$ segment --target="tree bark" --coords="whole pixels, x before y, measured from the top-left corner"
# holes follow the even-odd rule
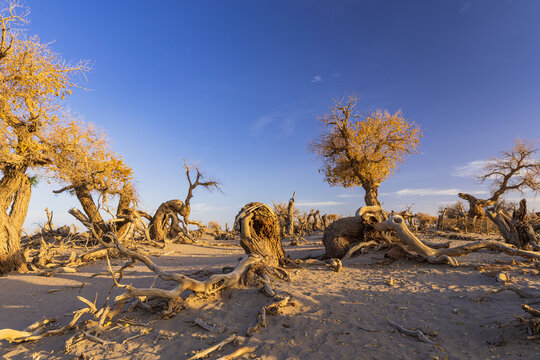
[[[184,217],[187,211],[185,207],[183,201],[174,199],[176,200],[170,200],[161,204],[150,222],[149,227],[149,231],[151,239],[155,241],[163,241],[169,234],[169,229],[167,228],[167,224],[171,215],[177,219],[177,213]],[[179,231],[176,228],[175,231]],[[174,225],[174,218],[173,223]]]
[[[365,191],[365,198],[364,196],[366,206],[379,206],[381,205],[379,201],[378,200],[378,187],[368,184],[364,184],[363,187]]]
[[[99,236],[105,233],[109,230],[104,222],[99,210],[94,202],[91,194],[89,189],[83,186],[79,186],[74,188],[76,196],[90,222],[93,224],[94,228]]]
[[[31,195],[31,186],[27,176],[23,171],[12,170],[5,173],[0,183],[0,275],[3,275],[11,271],[16,270],[23,272],[27,271],[26,261],[20,246],[20,231],[25,220]]]
[[[257,255],[262,257],[267,265],[276,266],[279,264],[279,260],[285,257],[285,255],[280,238],[279,223],[278,219],[274,212],[265,204],[255,202],[248,204],[241,209],[235,220],[235,228],[239,228],[241,239],[240,244],[246,253],[250,255]]]
[[[287,218],[287,228],[286,235],[290,235],[289,236],[294,234],[294,212],[295,194],[295,190],[292,197],[289,201],[288,205]]]
[[[120,194],[117,208],[116,217],[120,218],[125,215],[129,214],[130,206],[133,201],[135,195],[132,187],[130,184],[126,184],[122,190]],[[124,221],[120,223],[117,223],[117,236],[120,236],[126,231],[131,220],[128,215],[128,218]]]
[[[325,258],[343,258],[347,253],[351,246],[357,243],[365,241],[367,233],[374,230],[373,225],[383,220],[382,210],[380,206],[367,206],[357,210],[356,216],[343,218],[337,220],[333,222],[325,229],[322,240],[326,250]]]
[[[489,211],[487,213],[489,219],[495,223],[506,242],[515,246],[520,249],[526,249],[531,248],[536,251],[540,250],[537,236],[533,227],[529,222],[527,215],[526,199],[521,199],[519,208],[511,215],[501,210],[496,213]]]
[[[468,243],[451,248],[435,248],[426,242],[418,239],[407,227],[404,220],[401,216],[394,214],[386,221],[375,224],[374,227],[377,231],[385,231],[394,230],[401,242],[421,257],[432,263],[438,264],[443,263],[448,263],[454,266],[459,266],[458,261],[454,257],[462,256],[482,249],[490,249],[505,253],[512,256],[519,256],[531,259],[540,260],[540,253],[538,252],[516,249],[496,240],[482,240]]]
[[[457,196],[465,200],[469,203],[469,210],[468,215],[470,218],[477,219],[483,218],[485,216],[485,212],[484,208],[491,206],[495,204],[496,200],[488,199],[487,200],[479,199],[469,194],[459,193]]]

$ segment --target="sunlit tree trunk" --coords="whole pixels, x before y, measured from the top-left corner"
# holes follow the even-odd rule
[[[369,184],[364,184],[363,187],[365,191],[365,198],[364,196],[366,206],[379,206],[381,205],[379,201],[378,200],[378,188]]]
[[[23,272],[27,270],[24,256],[20,246],[20,235],[21,229],[26,217],[31,194],[31,184],[23,170],[19,169],[5,170],[4,176],[0,182],[0,275],[16,270]]]
[[[292,198],[289,200],[287,212],[287,224],[286,235],[290,235],[289,236],[294,234],[294,210],[295,196],[295,192],[294,190]]]

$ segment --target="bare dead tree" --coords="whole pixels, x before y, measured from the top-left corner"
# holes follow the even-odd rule
[[[492,181],[492,194],[490,198],[486,199],[479,199],[470,194],[460,193],[457,196],[469,202],[469,211],[468,216],[474,220],[485,216],[485,208],[494,205],[500,198],[504,194],[510,191],[518,191],[522,193],[526,190],[532,190],[536,195],[540,190],[540,161],[533,157],[538,151],[537,143],[529,140],[516,139],[514,147],[508,151],[501,152],[499,157],[492,158],[485,167],[483,173],[477,177],[481,182]]]
[[[190,219],[191,209],[191,200],[194,194],[194,190],[198,187],[202,187],[211,190],[220,190],[220,183],[215,180],[209,180],[205,181],[204,175],[200,172],[198,167],[195,167],[196,173],[195,179],[192,179],[190,172],[192,168],[185,161],[184,166],[189,186],[187,194],[184,202],[176,199],[165,202],[160,205],[153,217],[150,217],[149,232],[152,240],[157,241],[162,241],[166,238],[172,239],[180,236],[186,239],[190,239],[188,228],[189,224],[198,226],[200,231],[205,227],[199,222]]]
[[[185,211],[182,216],[186,225],[195,225],[202,229],[203,225],[199,222],[189,219],[191,211],[190,201],[192,200],[194,190],[198,187],[203,187],[210,191],[215,190],[220,190],[220,184],[218,181],[210,179],[211,180],[204,181],[205,179],[204,175],[200,172],[198,167],[195,167],[196,173],[195,181],[193,181],[190,175],[190,171],[191,167],[184,161],[184,166],[188,183],[189,183],[188,192],[184,202]]]
[[[296,192],[294,191],[292,196],[290,200],[289,201],[287,211],[287,226],[286,235],[290,235],[289,236],[294,234],[294,212],[295,194]]]
[[[540,260],[540,252],[522,250],[495,240],[483,240],[465,243],[466,244],[450,248],[446,246],[440,248],[435,245],[419,239],[408,229],[403,218],[396,214],[392,214],[387,220],[374,224],[373,228],[378,231],[395,231],[400,243],[400,249],[405,256],[416,258],[437,264],[449,264],[455,267],[459,265],[455,257],[461,256],[483,249],[489,249],[507,254],[513,256],[519,256],[531,259]]]

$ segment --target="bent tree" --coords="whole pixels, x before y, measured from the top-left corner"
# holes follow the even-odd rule
[[[83,223],[92,223],[99,235],[110,230],[100,214],[100,209],[94,198],[96,194],[103,204],[107,204],[111,197],[119,197],[115,216],[122,217],[136,200],[136,196],[133,185],[133,170],[127,166],[121,157],[110,149],[110,143],[103,131],[94,125],[71,120],[65,123],[60,121],[52,126],[46,137],[47,141],[51,148],[50,156],[52,161],[44,167],[45,174],[64,187],[53,192],[58,194],[66,192],[77,197],[86,216]],[[115,228],[120,233],[126,224],[118,223]]]
[[[485,208],[491,206],[495,205],[502,195],[510,191],[517,191],[522,192],[526,190],[530,190],[536,194],[540,191],[540,160],[533,157],[539,150],[535,142],[517,138],[514,145],[509,151],[500,152],[500,156],[490,159],[484,168],[482,174],[475,177],[482,182],[491,181],[491,197],[487,199],[479,199],[470,194],[460,193],[457,196],[469,202],[469,217],[474,219],[485,217]]]
[[[195,166],[196,175],[194,180],[191,174],[192,167],[186,162],[184,162],[184,167],[187,180],[189,185],[187,194],[184,202],[177,199],[170,200],[161,204],[153,216],[144,213],[146,218],[150,219],[149,228],[149,234],[152,240],[157,241],[163,241],[166,239],[174,239],[180,236],[181,231],[184,235],[185,240],[191,240],[188,231],[188,226],[193,225],[198,226],[200,231],[204,228],[200,222],[190,219],[191,211],[191,199],[193,198],[195,189],[199,187],[205,188],[210,191],[215,190],[220,190],[220,183],[212,179],[206,179],[197,166]],[[180,220],[179,216],[183,217]]]
[[[335,101],[329,113],[320,118],[324,128],[323,132],[318,139],[312,142],[310,148],[324,162],[320,170],[324,175],[324,180],[333,186],[339,185],[345,187],[361,186],[365,191],[365,202],[366,206],[380,205],[378,198],[378,189],[381,183],[396,171],[400,163],[404,162],[406,156],[417,151],[422,134],[420,129],[416,127],[414,123],[403,118],[401,111],[392,114],[385,110],[377,110],[364,116],[357,113],[358,96],[354,95]]]
[[[35,37],[26,38],[11,28],[25,23],[25,17],[18,14],[19,7],[14,1],[8,8],[0,13],[0,133],[0,169],[2,177],[0,181],[0,275],[16,269],[25,270],[25,260],[20,248],[20,232],[26,217],[31,193],[31,184],[28,171],[38,168],[50,162],[49,149],[42,139],[48,128],[58,120],[57,115],[60,109],[60,102],[65,96],[70,94],[73,84],[70,77],[74,72],[87,70],[87,65],[83,63],[68,65]]]

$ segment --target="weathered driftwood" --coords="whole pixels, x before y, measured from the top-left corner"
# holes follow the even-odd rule
[[[115,249],[121,254],[132,259],[120,269],[120,276],[116,278],[116,272],[110,269],[115,285],[127,291],[115,298],[117,303],[116,308],[112,310],[109,317],[113,317],[120,312],[124,305],[126,300],[134,297],[161,298],[172,300],[177,300],[185,290],[190,290],[194,292],[208,295],[238,284],[243,274],[254,264],[259,263],[262,259],[255,255],[244,258],[236,267],[232,272],[225,274],[217,274],[211,275],[206,281],[200,281],[181,274],[165,272],[148,257],[125,247],[122,243],[123,238],[117,238],[114,233],[109,233],[104,236],[109,240],[107,241],[97,238],[103,247]],[[119,283],[124,269],[128,266],[132,265],[135,261],[139,261],[156,274],[156,276],[166,281],[173,281],[178,284],[175,288],[168,290],[150,287],[151,288],[136,288],[130,285],[123,285]],[[135,225],[130,224],[131,227]]]
[[[0,340],[5,340],[16,343],[39,340],[45,337],[52,336],[61,335],[76,327],[78,320],[85,314],[93,314],[96,319],[102,316],[103,312],[98,310],[95,306],[95,304],[80,296],[76,297],[81,301],[85,303],[88,306],[75,311],[72,320],[67,324],[61,327],[54,329],[47,329],[48,325],[57,321],[53,318],[45,318],[29,326],[22,331],[10,329],[0,329]]]
[[[183,231],[179,224],[179,220],[178,216],[185,216],[188,211],[184,204],[181,200],[173,199],[175,200],[170,200],[161,204],[156,211],[149,224],[149,234],[151,239],[158,242],[163,241],[167,238],[171,239],[176,237]]]
[[[240,244],[247,254],[260,256],[267,265],[276,266],[279,264],[279,260],[284,258],[285,256],[280,237],[279,222],[275,214],[270,207],[262,203],[254,202],[248,204],[241,209],[235,219],[235,229],[239,230],[241,239]]]
[[[374,231],[373,226],[376,223],[384,219],[384,215],[380,206],[367,206],[357,210],[357,216],[344,218],[336,220],[325,229],[322,240],[326,250],[325,258],[343,258],[354,244],[369,240],[367,234]]]
[[[403,218],[397,214],[393,214],[386,221],[375,224],[374,228],[379,231],[395,231],[401,242],[414,252],[431,263],[448,263],[454,266],[458,265],[457,261],[454,257],[462,256],[472,252],[484,249],[490,249],[505,253],[509,255],[525,257],[526,258],[540,260],[540,252],[528,251],[517,249],[495,240],[485,240],[468,243],[457,247],[436,249],[429,246],[418,239],[407,227]]]
[[[242,346],[236,350],[232,353],[219,358],[218,360],[232,360],[244,355],[249,354],[254,352],[258,349],[257,348],[252,346]]]
[[[501,234],[507,243],[511,244],[521,249],[532,249],[536,251],[540,251],[540,246],[538,243],[538,236],[530,222],[527,213],[526,199],[522,199],[518,209],[514,209],[513,214],[511,215],[504,211],[500,210],[496,213],[492,211],[487,212],[488,217],[497,225]]]
[[[213,352],[220,349],[225,345],[235,340],[236,336],[237,335],[233,334],[217,344],[214,345],[204,350],[202,350],[198,352],[193,356],[188,359],[189,360],[195,360],[204,358]]]

